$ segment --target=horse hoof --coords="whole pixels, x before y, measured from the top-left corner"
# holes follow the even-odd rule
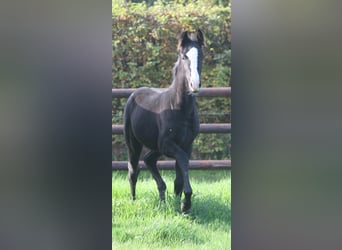
[[[189,212],[189,211],[191,207],[191,202],[182,202],[181,205],[181,209],[182,213],[186,213]]]

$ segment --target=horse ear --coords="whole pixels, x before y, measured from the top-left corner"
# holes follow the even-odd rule
[[[197,38],[198,42],[200,45],[201,46],[205,45],[204,44],[204,37],[202,31],[199,29],[198,28],[197,34]]]
[[[178,48],[178,49],[182,49],[180,48],[183,47],[184,44],[190,41],[188,33],[188,31],[184,31],[179,35]]]

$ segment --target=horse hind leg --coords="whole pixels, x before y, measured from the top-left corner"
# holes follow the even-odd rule
[[[165,199],[165,195],[166,185],[160,174],[158,169],[156,165],[156,163],[158,159],[161,155],[161,153],[154,151],[149,151],[144,157],[144,161],[147,167],[150,171],[157,184],[157,188],[158,186],[160,200],[164,201]]]
[[[139,166],[139,158],[141,151],[142,147],[141,145],[137,145],[136,148],[129,153],[128,170],[128,177],[131,191],[132,199],[135,200],[136,196],[136,185],[138,177],[140,171]]]
[[[133,134],[126,130],[125,132],[125,136],[126,142],[128,149],[128,178],[129,180],[132,199],[135,200],[136,196],[136,185],[138,177],[140,171],[139,166],[139,158],[141,153],[142,147],[142,146],[136,139],[133,135]]]

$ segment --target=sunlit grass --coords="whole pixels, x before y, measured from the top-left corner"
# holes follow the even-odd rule
[[[174,197],[173,192],[173,187],[174,171],[164,171],[162,174],[167,186],[166,202],[160,202],[156,185],[148,171],[142,171],[139,177],[137,185],[137,199],[133,202],[130,197],[129,184],[127,178],[127,172],[123,171],[119,171],[113,172],[112,191],[112,249],[176,249],[231,249],[231,216],[230,209],[231,205],[230,188],[230,171],[224,170],[218,170],[214,171],[191,171],[190,175],[193,191],[192,208],[190,213],[185,215],[180,212],[180,200]]]

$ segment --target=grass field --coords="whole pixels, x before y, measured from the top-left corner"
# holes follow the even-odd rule
[[[148,171],[141,171],[137,185],[137,198],[135,202],[131,201],[129,185],[127,177],[127,171],[114,171],[112,181],[112,249],[124,250],[127,249],[149,250],[160,249],[166,250],[175,249],[201,249],[205,250],[213,249],[217,250],[224,249],[231,249],[231,176],[231,172],[227,170],[203,171],[194,170],[190,172],[190,179],[193,190],[192,207],[191,212],[185,215],[180,212],[180,200],[174,197],[173,192],[173,182],[175,175],[175,171],[162,171],[162,176],[167,185],[166,202],[160,203],[156,184]]]

